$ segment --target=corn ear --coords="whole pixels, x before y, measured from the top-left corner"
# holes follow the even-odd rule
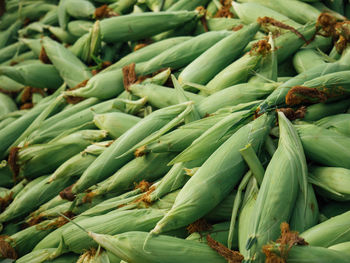
[[[253,218],[253,230],[247,243],[248,255],[248,260],[261,262],[264,257],[261,249],[263,245],[270,241],[278,238],[280,231],[279,227],[281,223],[290,219],[296,202],[300,188],[303,193],[304,201],[306,204],[307,192],[307,166],[301,142],[293,126],[284,115],[279,111],[278,116],[280,130],[279,145],[268,166],[258,195],[255,207],[256,211]],[[285,191],[289,192],[288,196],[284,195]]]
[[[297,125],[295,126],[298,132],[304,148],[306,156],[310,159],[324,165],[330,166],[341,167],[345,168],[350,169],[350,165],[347,159],[350,157],[350,153],[348,150],[350,145],[350,141],[349,137],[340,134],[334,131],[330,130],[311,124],[306,124],[302,125]]]
[[[184,226],[200,218],[212,209],[224,199],[238,182],[246,170],[246,166],[242,158],[239,153],[239,149],[246,145],[249,140],[255,149],[259,151],[262,141],[265,137],[273,119],[271,116],[265,115],[244,126],[236,132],[210,156],[197,172],[190,179],[182,189],[177,197],[173,207],[162,220],[158,222],[157,226],[150,233],[157,234]],[[218,184],[221,180],[225,181],[225,184]],[[232,176],[232,171],[235,171],[235,176]],[[196,202],[195,206],[191,205]],[[216,187],[220,185],[220,188]]]
[[[350,132],[349,121],[350,115],[348,114],[339,114],[335,115],[323,118],[315,122],[315,124],[321,127],[336,131],[344,135],[349,136],[350,136]]]
[[[160,263],[191,262],[195,263],[218,262],[223,263],[227,261],[215,252],[207,245],[200,242],[181,239],[162,235],[148,240],[145,249],[143,246],[146,240],[148,233],[146,232],[138,232],[128,232],[114,236],[97,234],[90,232],[89,235],[99,244],[107,250],[108,250],[127,262],[143,262],[148,263],[155,262]],[[159,249],[160,244],[164,248],[160,251]]]

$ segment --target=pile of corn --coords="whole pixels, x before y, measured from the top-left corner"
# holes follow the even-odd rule
[[[350,20],[350,0],[253,0],[226,1],[212,0],[7,0],[3,2],[0,24],[0,184],[0,262],[35,263],[47,262],[64,263],[216,263],[225,262],[310,263],[350,263]]]

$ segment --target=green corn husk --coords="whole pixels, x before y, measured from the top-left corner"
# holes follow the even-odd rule
[[[8,147],[10,147],[17,138],[21,136],[21,135],[27,128],[43,110],[47,108],[50,103],[50,100],[55,98],[58,94],[54,93],[54,94],[46,98],[35,107],[12,123],[0,131],[0,142],[1,140],[0,149],[0,155],[3,159],[7,154]]]
[[[179,0],[169,8],[168,7],[167,11],[172,11],[189,10],[193,10],[199,6],[206,6],[206,4],[210,1],[208,0],[195,0],[188,2],[190,1],[183,0]]]
[[[148,103],[154,107],[158,108],[162,108],[174,105],[178,103],[178,99],[176,95],[176,90],[162,86],[153,84],[134,84],[128,88],[132,94],[141,98],[146,97]],[[196,103],[200,103],[203,99],[203,97],[199,95],[189,92],[184,92],[188,98]]]
[[[51,260],[47,260],[42,263],[76,263],[79,257],[79,255],[73,253],[70,253],[63,255]],[[113,263],[115,262],[111,262],[109,263]]]
[[[60,113],[44,122],[41,129],[33,134],[28,141],[31,144],[35,143],[35,144],[50,140],[63,133],[70,129],[79,127],[88,128],[93,128],[95,127],[92,122],[93,121],[94,113],[101,113],[117,111],[113,109],[114,99],[98,103],[100,101],[95,98],[91,98],[88,103],[84,101],[67,110]],[[92,106],[93,111],[89,107]]]
[[[344,65],[337,63],[328,63],[326,64],[318,65],[309,70],[297,75],[288,81],[287,81],[281,85],[271,94],[265,100],[259,107],[259,112],[265,112],[268,108],[273,108],[282,104],[284,104],[286,96],[291,87],[298,86],[296,85],[301,85],[307,81],[323,75],[331,73],[349,69],[348,65]]]
[[[239,19],[235,18],[229,18],[222,17],[218,18],[207,18],[207,20],[206,20],[209,31],[229,30],[231,30],[238,27],[239,26],[243,25],[243,21]],[[198,23],[196,30],[193,35],[198,35],[204,33],[205,29],[202,23]],[[207,8],[207,16],[209,11]]]
[[[82,152],[75,155],[66,161],[60,166],[57,168],[50,178],[50,182],[62,177],[76,177],[81,175],[86,169],[97,157],[99,155],[113,142],[111,141],[104,141],[106,142],[95,143],[89,146]]]
[[[150,74],[160,69],[167,68],[178,69],[185,66],[218,41],[231,33],[226,31],[217,31],[215,32],[209,32],[193,38],[189,40],[168,49],[151,59],[145,62],[136,65],[136,71],[137,75],[145,75]],[[120,94],[123,89],[123,74],[121,69],[118,69],[98,74],[91,78],[85,87],[72,91],[66,92],[67,95],[85,97],[95,97],[105,99],[114,97]]]
[[[105,72],[122,68],[132,63],[137,63],[146,61],[153,58],[154,57],[165,51],[171,47],[173,47],[186,41],[191,39],[191,37],[187,36],[183,36],[179,37],[176,37],[163,40],[158,42],[152,43],[152,44],[137,50],[125,56],[115,63],[109,67],[102,71]]]
[[[216,223],[224,221],[228,221],[231,219],[232,211],[232,205],[236,197],[237,192],[238,191],[234,190],[227,196],[226,196],[224,200],[220,202],[217,206],[204,216],[204,219],[210,221],[208,222],[212,222]]]
[[[62,85],[62,80],[54,66],[40,63],[31,63],[24,65],[20,65],[12,67],[6,66],[0,66],[0,74],[8,77],[15,81],[20,83],[24,85],[33,87],[40,88],[56,89]]]
[[[15,37],[17,33],[18,29],[19,30],[22,23],[20,20],[18,20],[16,21],[10,25],[9,26],[6,30],[0,32],[0,49],[5,47],[15,42],[16,38]]]
[[[105,130],[109,133],[108,134],[114,138],[118,138],[119,137],[128,130],[135,125],[140,121],[140,118],[127,114],[119,112],[109,112],[111,113],[97,114],[94,117],[94,122],[96,126],[100,129]]]
[[[93,196],[97,195],[112,194],[113,196],[121,194],[126,191],[132,189],[136,183],[143,181],[152,182],[158,179],[169,171],[171,167],[167,166],[167,163],[176,155],[167,153],[162,153],[160,154],[152,154],[134,159],[121,168],[114,174],[108,178],[97,185],[96,189],[93,190],[88,194]]]
[[[171,164],[182,162],[185,162],[198,159],[203,157],[207,158],[215,151],[242,126],[250,121],[249,111],[238,111],[240,112],[235,112],[223,118],[209,128],[208,128],[184,150],[173,160],[172,160]]]
[[[149,136],[155,135],[157,130],[161,131],[165,127],[173,123],[181,121],[182,115],[192,107],[192,104],[187,103],[183,103],[155,111],[140,121],[115,141],[114,141],[112,145],[93,162],[84,173],[73,187],[72,192],[76,193],[80,192],[112,175],[116,170],[132,159],[133,153],[129,151],[133,147]]]
[[[184,125],[169,133],[162,136],[156,141],[146,145],[145,152],[153,152],[157,153],[166,152],[181,152],[187,147],[197,138],[207,130],[221,120],[226,117],[227,114],[219,114],[215,115],[195,121],[189,123]]]
[[[2,93],[0,93],[0,116],[4,116],[6,114],[17,110],[17,107],[13,100],[8,96]]]
[[[67,251],[66,251],[63,243],[61,244],[60,244],[58,248],[50,248],[39,250],[33,251],[16,260],[16,262],[21,263],[34,263],[51,262],[55,262],[54,259],[64,253],[69,252]]]
[[[293,27],[300,27],[301,25],[288,17],[284,15],[279,12],[274,11],[274,10],[264,6],[259,3],[249,2],[250,3],[245,3],[239,4],[241,3],[234,2],[232,5],[239,18],[242,19],[245,24],[248,24],[256,22],[259,17],[270,17],[283,23]],[[267,31],[269,31],[269,28],[266,28]]]
[[[40,39],[32,39],[24,38],[20,38],[20,41],[24,43],[34,52],[37,57],[39,57],[41,51],[42,45]]]
[[[257,199],[255,207],[255,213],[252,219],[253,225],[250,236],[247,243],[248,255],[248,260],[253,261],[262,262],[263,255],[261,251],[262,246],[268,242],[278,238],[280,231],[279,227],[281,223],[290,219],[297,199],[297,196],[301,188],[304,198],[304,202],[306,202],[307,192],[307,166],[302,145],[294,128],[283,113],[279,112],[278,117],[280,130],[279,145],[266,170],[264,177]],[[287,190],[289,195],[284,195]]]
[[[295,21],[303,24],[316,21],[321,12],[309,4],[303,3],[301,1],[291,0],[287,0],[282,2],[277,0],[240,0],[240,2],[252,2],[261,4],[274,10],[294,20]]]
[[[12,92],[20,92],[24,87],[25,86],[3,75],[1,75],[0,78],[0,88],[11,93]]]
[[[190,240],[202,242],[203,243],[207,243],[207,241],[205,238],[208,234],[215,240],[226,246],[227,246],[227,242],[229,226],[230,222],[222,222],[224,223],[215,224],[207,231],[199,232],[195,232],[189,235],[186,239],[186,240]],[[235,231],[236,234],[233,240],[233,248],[238,248],[238,238],[237,231]]]
[[[350,71],[339,71],[341,72],[336,72],[327,74],[307,81],[303,83],[303,86],[310,87],[308,88],[313,88],[322,89],[323,92],[328,92],[324,89],[329,88],[330,88],[336,85],[337,86],[339,87],[342,94],[347,93],[349,93],[348,88],[349,83],[348,79],[350,72]],[[335,94],[331,94],[332,96],[337,95]]]
[[[148,232],[134,232],[128,232],[115,236],[94,234],[90,232],[89,234],[94,240],[108,251],[109,251],[128,262],[161,263],[190,262],[196,263],[217,262],[225,262],[227,261],[207,245],[196,241],[186,240],[163,235],[155,237],[147,241],[147,244],[145,248],[143,246],[147,238]],[[163,249],[159,250],[160,245]]]
[[[319,120],[314,123],[315,124],[321,127],[332,130],[344,135],[349,136],[350,136],[350,129],[349,122],[350,114],[338,114],[332,116],[326,117]]]
[[[62,190],[66,187],[72,184],[75,181],[69,177],[58,180],[48,184],[49,176],[43,176],[37,178],[25,187],[15,198],[12,202],[7,208],[0,216],[0,222],[7,222],[14,219],[23,217],[32,210],[37,208],[41,205],[48,201],[55,196]]]
[[[158,222],[156,227],[150,232],[153,234],[159,234],[165,231],[178,228],[188,224],[200,218],[212,209],[229,194],[243,175],[246,169],[245,163],[240,155],[239,150],[246,145],[248,140],[257,151],[260,149],[261,145],[273,119],[271,116],[265,115],[244,126],[235,133],[211,155],[196,173],[190,179],[182,189],[177,197],[174,205],[164,218]],[[232,171],[235,171],[235,176],[232,176]],[[222,181],[227,183],[221,184]],[[197,205],[193,206],[194,202]]]
[[[323,12],[329,13],[333,16],[337,18],[337,20],[346,20],[346,17],[338,13],[334,10],[333,10],[328,7],[323,3],[318,1],[314,1],[314,3],[312,3],[312,6],[319,10],[319,11],[325,13]]]
[[[60,225],[66,223],[61,219],[55,219],[53,220],[49,220],[42,222],[35,226],[31,226],[8,237],[1,237],[0,244],[3,246],[8,244],[8,250],[2,251],[0,256],[6,258],[10,256],[14,252],[17,257],[21,257],[28,253],[32,251],[32,250],[40,240],[46,236],[60,226]]]
[[[331,103],[320,103],[308,106],[306,110],[303,120],[308,121],[316,121],[321,119],[322,118],[333,115],[346,112],[346,111],[350,106],[350,102],[348,99],[344,100],[343,100]],[[329,127],[324,127],[327,128]]]
[[[216,75],[213,79],[209,81],[206,87],[207,89],[206,93],[212,94],[236,84],[242,83],[247,81],[250,75],[252,75],[252,71],[256,69],[263,55],[258,53],[254,54],[252,53],[248,53],[243,56],[224,69]]]
[[[102,20],[100,24],[101,26],[101,32],[102,40],[107,43],[137,40],[144,39],[153,35],[169,30],[186,23],[198,16],[198,13],[193,11],[179,11],[177,12],[164,12],[150,13],[132,14],[115,17]]]
[[[80,37],[89,32],[90,28],[94,27],[93,26],[93,22],[89,21],[81,20],[76,20],[68,23],[68,32],[77,37]]]
[[[238,245],[240,253],[246,258],[248,257],[248,251],[246,247],[247,242],[249,238],[250,232],[253,227],[253,220],[250,219],[253,218],[255,211],[255,206],[257,199],[259,188],[258,190],[258,185],[255,179],[256,178],[252,178],[248,184],[244,197],[243,203],[238,218]]]
[[[18,153],[17,160],[17,164],[20,168],[20,174],[28,178],[32,178],[55,171],[61,164],[84,149],[93,142],[101,140],[107,136],[106,131],[87,130],[83,130],[77,132],[45,144],[29,146],[30,147],[22,148]],[[61,152],[56,158],[50,158],[53,154]]]
[[[246,103],[261,99],[267,96],[273,92],[279,84],[271,83],[243,83],[239,84],[226,88],[211,95],[204,99],[199,103],[197,108],[201,116],[205,116],[206,114],[210,114],[215,112],[223,107],[230,106],[234,106],[242,103]]]
[[[48,57],[58,71],[62,78],[70,88],[74,88],[77,85],[83,81],[92,77],[92,75],[86,66],[70,52],[70,51],[60,44],[47,37],[43,39],[43,47]]]
[[[319,214],[319,210],[317,201],[312,185],[308,183],[308,194],[307,198],[306,207],[305,206],[305,201],[302,193],[300,192],[297,199],[294,209],[290,219],[290,227],[293,231],[297,231],[300,233],[312,227],[318,223]]]
[[[345,263],[349,261],[348,256],[343,253],[330,249],[313,246],[293,246],[289,249],[287,254],[282,255],[280,245],[273,243],[272,245],[268,245],[265,249],[267,250],[269,255],[275,260],[280,260],[283,262],[291,262],[320,263],[337,262],[341,263]],[[287,250],[286,246],[283,251]]]
[[[326,0],[324,1],[327,6],[332,10],[333,10],[338,13],[342,15],[344,15],[344,1],[338,0]]]
[[[256,22],[234,33],[220,41],[205,52],[187,66],[181,72],[179,76],[179,82],[181,83],[192,82],[200,84],[205,84],[211,80],[218,73],[227,66],[240,56],[244,48],[253,37],[259,29],[259,25]],[[210,61],[210,63],[206,62]]]
[[[334,131],[330,130],[311,124],[305,124],[303,125],[297,125],[295,126],[298,132],[304,148],[306,156],[310,159],[321,164],[329,166],[341,167],[345,168],[350,169],[350,165],[348,161],[350,154],[348,150],[350,145],[350,138],[346,136],[340,134]]]
[[[271,47],[271,52],[270,52],[264,57],[263,57],[261,62],[259,71],[256,74],[256,75],[249,79],[250,84],[251,83],[268,82],[273,81],[277,82],[278,80],[278,61],[276,49],[274,41],[271,33],[270,32],[269,37],[269,43]]]
[[[79,260],[75,263],[120,263],[121,261],[119,258],[110,252],[103,250],[99,247],[97,250],[93,248],[87,251],[79,257]]]
[[[311,49],[302,49],[295,54],[293,58],[293,64],[295,69],[299,74],[308,70],[318,65],[325,64],[324,58],[320,53],[315,50]]]
[[[118,14],[127,14],[131,11],[132,7],[135,7],[137,2],[137,0],[120,0],[116,1],[113,1],[108,7],[112,9],[112,10]]]
[[[1,49],[0,50],[0,63],[2,63],[14,57],[15,56],[20,54],[28,50],[28,48],[24,43],[19,41],[11,45],[8,45],[8,46]]]
[[[30,219],[40,216],[40,214],[46,211],[61,205],[67,203],[68,203],[68,201],[64,199],[63,199],[58,195],[39,207],[38,209],[31,213],[26,222],[28,222],[33,221]]]
[[[348,242],[350,233],[349,228],[349,220],[350,212],[346,212],[342,214],[331,218],[311,228],[300,234],[301,237],[312,246],[327,247],[344,242]]]
[[[49,26],[48,29],[60,42],[69,44],[73,44],[77,41],[77,37],[71,34],[65,30],[59,27],[51,26]]]
[[[103,234],[114,235],[130,231],[130,230],[141,231],[147,231],[151,230],[159,219],[164,216],[165,212],[157,209],[148,208],[146,209],[138,209],[126,211],[119,211],[117,210],[104,215],[92,217],[81,220],[78,224],[85,229]],[[72,225],[63,231],[63,238],[65,243],[69,248],[69,250],[76,253],[80,253],[89,248],[98,246],[85,232],[77,229],[78,226]]]
[[[29,52],[25,52],[17,56],[17,55],[15,56],[11,59],[1,64],[5,66],[10,66],[16,64],[23,64],[31,60],[33,60],[37,59],[37,57],[33,51],[27,51]]]
[[[66,0],[65,3],[65,11],[71,16],[77,19],[91,18],[94,14],[95,10],[95,6],[89,1],[85,0]]]
[[[12,172],[9,167],[10,166],[6,165],[3,167],[1,164],[0,166],[0,187],[11,187],[15,183]]]
[[[333,249],[334,250],[339,251],[349,256],[350,256],[350,242],[343,242],[345,243],[340,243],[336,245],[330,246],[329,249]]]
[[[309,179],[310,177],[310,182],[316,186],[316,188],[320,195],[338,201],[350,201],[350,194],[348,184],[350,180],[350,170],[338,167],[311,167],[310,172]]]
[[[174,164],[168,172],[160,181],[158,185],[153,185],[155,189],[149,194],[144,197],[148,202],[152,203],[161,198],[168,193],[179,189],[184,186],[189,179],[190,178],[187,173],[186,169],[197,167],[201,165],[205,160],[196,160],[192,162],[184,163],[180,163]]]

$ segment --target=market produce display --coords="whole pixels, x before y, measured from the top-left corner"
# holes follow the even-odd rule
[[[10,0],[4,0],[0,8],[0,263],[253,263],[350,263],[350,0]]]

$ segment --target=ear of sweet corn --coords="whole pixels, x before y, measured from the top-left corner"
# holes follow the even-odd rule
[[[282,112],[278,112],[278,117],[280,130],[279,145],[268,166],[257,198],[254,215],[251,220],[253,220],[253,230],[247,243],[248,255],[248,260],[252,261],[261,262],[264,257],[262,253],[262,246],[272,240],[277,239],[280,233],[280,224],[285,221],[289,220],[292,214],[300,188],[303,193],[304,203],[306,203],[307,191],[307,166],[302,145],[294,128]],[[284,194],[288,191],[288,195]]]
[[[350,241],[349,240],[350,233],[349,228],[349,222],[350,212],[347,212],[331,218],[311,228],[300,234],[301,237],[312,246],[327,247],[344,242]]]
[[[140,118],[139,118],[135,116],[119,112],[109,112],[111,113],[97,114],[94,117],[94,122],[97,127],[102,130],[106,130],[110,136],[114,137],[112,138],[117,138],[121,136],[121,135],[140,121]]]
[[[326,63],[324,58],[320,53],[313,49],[302,49],[295,54],[293,58],[293,65],[297,72],[297,73],[301,73],[310,69],[318,65],[324,64]]]
[[[293,231],[297,231],[300,233],[312,227],[318,223],[319,215],[319,210],[317,200],[312,186],[309,182],[308,187],[308,193],[306,207],[304,197],[302,192],[300,192],[297,198],[293,212],[290,219],[290,227]]]
[[[258,53],[254,54],[253,52],[251,53],[247,53],[243,56],[235,61],[231,64],[218,73],[215,77],[208,82],[207,87],[208,90],[207,93],[212,94],[219,91],[234,85],[248,81],[248,77],[252,75],[252,71],[256,69],[263,55]]]
[[[112,9],[112,10],[118,14],[125,14],[129,13],[129,12],[132,8],[136,6],[137,0],[122,0],[118,1],[113,1],[108,7]]]
[[[206,237],[208,234],[215,240],[227,246],[228,231],[230,226],[229,227],[230,222],[222,222],[224,223],[220,223],[212,225],[210,229],[205,231],[191,233],[185,240],[189,240],[198,241],[206,244],[207,242]],[[233,240],[233,244],[232,245],[234,249],[238,248],[238,237],[237,232],[238,228],[236,226],[235,236]]]
[[[254,223],[252,219],[254,215],[255,211],[255,206],[258,194],[259,189],[255,178],[252,178],[248,184],[244,197],[243,203],[238,217],[238,245],[240,253],[246,258],[248,257],[248,250],[246,249],[246,245]]]
[[[165,12],[132,14],[109,18],[102,20],[100,24],[101,26],[101,32],[102,40],[108,43],[144,39],[151,36],[179,26],[197,17],[197,12],[191,11],[180,11],[176,12]]]
[[[139,183],[142,181],[152,182],[156,180],[165,174],[169,171],[171,167],[166,165],[176,154],[167,153],[153,154],[152,153],[145,156],[139,157],[129,162],[115,173],[104,181],[103,181],[98,184],[96,189],[92,190],[91,195],[116,194],[120,194],[128,190],[130,190],[135,186],[133,185]]]
[[[189,107],[189,103],[183,103],[155,111],[140,121],[120,137],[92,163],[73,187],[73,193],[78,193],[99,182],[111,175],[118,169],[124,165],[124,164],[132,159],[133,153],[131,152],[116,160],[116,158],[124,154],[137,144],[170,122]]]
[[[17,107],[13,100],[8,96],[2,93],[0,95],[0,116],[2,116],[6,114],[17,110]]]
[[[67,200],[63,199],[58,195],[57,196],[53,198],[44,204],[42,205],[36,210],[30,214],[29,218],[32,218],[37,216],[43,212],[44,212],[58,206],[68,202]]]
[[[28,50],[29,48],[21,41],[19,41],[15,43],[7,46],[1,49],[0,50],[0,63],[2,63],[12,58],[16,55],[18,55]]]
[[[62,80],[54,66],[41,63],[30,63],[25,65],[11,66],[13,67],[7,66],[0,66],[0,74],[4,75],[24,85],[43,89],[46,88],[51,89],[55,89],[59,88],[62,84]]]
[[[116,210],[104,215],[92,217],[81,220],[78,224],[85,229],[103,234],[114,235],[130,231],[130,230],[141,231],[148,231],[152,229],[156,223],[165,213],[164,211],[156,209],[149,208],[147,209],[138,209],[126,211],[120,211]],[[63,240],[70,250],[76,253],[80,253],[91,247],[97,247],[97,244],[84,232],[79,229],[74,225],[72,225],[63,231]]]
[[[336,131],[344,135],[349,136],[350,136],[350,123],[349,125],[350,118],[350,114],[338,114],[336,115],[335,115],[323,118],[315,122],[315,124],[324,128],[325,128]]]
[[[233,2],[232,5],[234,9],[237,13],[239,18],[242,19],[245,24],[248,24],[256,22],[258,18],[267,17],[272,18],[290,26],[295,27],[300,27],[301,25],[288,17],[282,14],[259,3],[257,3],[253,1],[246,3],[241,3]],[[266,28],[269,32],[269,28]]]
[[[82,102],[78,104],[66,111],[63,111],[54,116],[43,123],[42,129],[40,129],[33,134],[28,141],[32,144],[42,143],[43,142],[48,141],[71,129],[81,127],[83,127],[79,129],[84,129],[94,128],[93,122],[94,113],[102,113],[116,111],[113,107],[114,100],[108,100],[103,102],[97,103],[99,101],[95,99],[89,102],[93,105],[85,104]],[[93,112],[90,107],[92,105]]]
[[[310,182],[316,186],[318,191],[321,195],[334,200],[341,201],[350,201],[349,183],[350,185],[350,170],[344,168],[336,167],[314,167],[316,166],[310,168]]]
[[[333,115],[346,112],[350,105],[350,101],[346,99],[347,100],[343,100],[331,103],[318,103],[307,107],[305,115],[303,119],[306,121],[316,121],[324,117]],[[343,131],[339,126],[339,131],[341,130]]]
[[[60,74],[60,75],[64,80],[70,88],[73,88],[84,80],[89,79],[92,75],[86,66],[67,49],[63,46],[55,41],[51,40],[51,39],[47,37],[43,39],[43,47],[48,57]]]
[[[244,48],[253,37],[259,29],[259,25],[256,23],[243,28],[218,42],[218,43],[214,45],[192,62],[180,73],[179,78],[179,83],[192,82],[200,84],[205,84],[211,80],[214,76],[227,66],[233,61],[237,59],[242,52]],[[211,63],[207,63],[208,60]]]
[[[190,161],[205,157],[208,157],[220,146],[229,138],[241,127],[247,123],[251,118],[249,111],[239,111],[226,116],[213,125],[209,128],[196,139],[185,149],[171,161],[170,165],[171,164]]]
[[[206,6],[206,4],[210,1],[206,0],[195,0],[188,2],[190,1],[183,0],[179,0],[168,8],[167,11],[172,11],[189,10],[194,10],[196,7],[201,6]]]
[[[146,97],[149,104],[157,108],[162,108],[177,104],[178,100],[176,96],[176,91],[173,89],[153,84],[136,84],[129,87],[130,92],[134,95],[140,97]],[[203,97],[199,95],[189,92],[185,92],[189,99],[196,103],[200,103],[203,99]]]
[[[92,130],[82,130],[59,139],[55,141],[39,145],[33,145],[20,150],[17,157],[17,164],[20,168],[20,172],[24,177],[33,178],[48,173],[53,172],[64,162],[84,149],[93,142],[101,140],[107,136],[106,131]],[[52,159],[53,154],[57,157]],[[61,154],[57,155],[58,151]]]
[[[77,154],[70,158],[57,168],[54,172],[50,177],[50,182],[62,177],[77,177],[81,175],[86,169],[97,157],[99,155],[113,142],[111,141],[107,141],[103,144],[95,145],[91,145],[86,148],[83,152]]]
[[[238,182],[243,175],[246,169],[244,161],[240,155],[239,150],[249,142],[258,152],[270,127],[273,117],[265,114],[254,121],[244,126],[236,132],[210,156],[197,172],[189,180],[182,189],[177,197],[173,207],[162,220],[158,222],[156,227],[150,233],[158,234],[187,225],[200,218],[212,209],[218,204],[231,192],[233,188]],[[232,175],[234,170],[234,177]]]
[[[199,36],[189,39],[189,40],[174,46],[164,51],[150,60],[137,64],[135,70],[137,75],[145,75],[150,74],[160,69],[169,67],[173,69],[178,69],[185,66],[218,41],[231,33],[227,31],[218,31],[216,32],[208,32]],[[118,69],[105,72],[96,75],[90,79],[85,87],[72,91],[66,92],[67,95],[85,97],[95,97],[105,99],[114,97],[120,94],[123,89],[123,75],[122,71],[119,67]]]
[[[181,126],[175,130],[166,134],[162,136],[157,140],[145,146],[145,151],[148,152],[168,152],[166,151],[175,152],[180,152],[190,145],[193,141],[204,133],[215,124],[220,121],[228,115],[226,114],[219,114],[215,115],[195,121],[186,124]]]
[[[345,243],[340,243],[329,247],[329,249],[333,249],[334,250],[339,251],[350,256],[350,242],[343,242]]]
[[[95,7],[91,2],[84,0],[66,0],[65,3],[65,11],[71,16],[78,19],[89,18],[91,18],[93,15],[95,11]]]
[[[162,40],[151,44],[147,46],[137,50],[125,56],[115,63],[109,67],[108,67],[102,71],[104,72],[111,71],[111,70],[120,69],[132,63],[137,63],[146,61],[153,58],[154,57],[165,51],[171,47],[173,47],[186,41],[190,39],[191,39],[191,37],[185,36],[180,36]]]
[[[348,256],[338,251],[330,249],[314,246],[293,246],[288,251],[287,255],[282,255],[280,250],[280,246],[275,244],[268,247],[269,248],[264,251],[269,250],[268,255],[274,254],[280,256],[279,259],[285,262],[295,262],[316,263],[314,262],[323,263],[334,262],[345,263],[349,261]],[[283,259],[281,258],[286,257]]]
[[[209,9],[208,11],[209,5],[214,2],[210,2],[207,8],[207,20],[206,20],[209,31],[213,31],[226,30],[236,29],[242,26],[243,26],[243,21],[237,18],[232,18],[220,17],[216,18],[208,17],[208,13],[211,11]],[[205,30],[204,26],[200,23],[198,23],[196,30],[194,34],[197,35],[201,34],[205,32]]]
[[[350,138],[339,133],[335,131],[330,130],[311,124],[306,124],[302,125],[297,125],[295,126],[298,132],[304,148],[306,156],[311,160],[324,165],[330,166],[341,167],[345,168],[350,169],[350,164],[348,161],[350,157],[349,146],[350,148]]]
[[[274,10],[298,22],[303,24],[316,21],[321,12],[314,7],[308,4],[301,1],[291,0],[287,0],[282,2],[277,0],[240,0],[240,2],[252,2],[261,4]]]
[[[69,177],[60,179],[48,184],[49,176],[43,176],[35,179],[22,190],[15,198],[12,202],[0,216],[0,222],[7,222],[14,219],[21,218],[38,207],[51,199],[55,196],[62,190],[73,183],[75,181]]]
[[[49,26],[48,29],[51,33],[63,43],[72,44],[76,42],[77,41],[77,37],[74,36],[65,30],[60,27],[53,26]]]
[[[91,233],[88,234],[99,244],[107,250],[128,262],[160,263],[187,262],[199,263],[214,262],[223,263],[227,261],[206,244],[196,241],[186,240],[164,235],[158,236],[148,240],[145,248],[144,244],[148,234],[147,232],[128,232],[114,236]]]

